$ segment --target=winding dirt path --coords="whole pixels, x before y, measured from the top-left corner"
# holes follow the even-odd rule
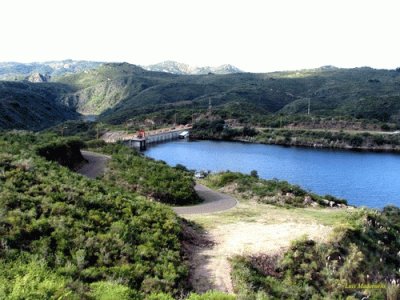
[[[228,195],[214,191],[200,184],[196,184],[195,189],[200,198],[204,200],[201,204],[190,206],[171,207],[178,215],[194,214],[205,214],[223,211],[233,208],[237,205],[237,200]],[[82,155],[88,162],[80,168],[77,172],[90,178],[95,178],[103,175],[106,169],[106,162],[111,159],[111,156],[88,151],[81,151]]]
[[[263,254],[271,255],[282,254],[290,246],[291,242],[305,235],[314,240],[321,241],[328,237],[332,229],[324,225],[287,222],[280,224],[266,224],[259,221],[253,222],[238,222],[223,225],[210,229],[207,233],[207,237],[215,244],[207,246],[195,246],[191,260],[191,273],[190,280],[196,292],[203,293],[209,290],[217,290],[229,293],[234,293],[231,277],[231,267],[229,259],[237,255],[244,256]]]
[[[81,150],[81,152],[83,156],[87,161],[87,163],[85,164],[79,169],[76,171],[79,173],[90,178],[94,179],[104,174],[106,167],[106,165],[107,161],[111,159],[111,156],[97,153],[88,151],[85,151]]]
[[[193,214],[206,214],[224,211],[231,209],[237,205],[237,200],[230,196],[229,195],[214,191],[200,184],[196,184],[195,189],[200,198],[204,200],[201,204],[191,206],[187,206],[173,207],[173,209],[176,213],[180,215]]]

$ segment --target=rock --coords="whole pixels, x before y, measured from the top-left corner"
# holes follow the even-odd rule
[[[48,75],[43,75],[39,73],[34,73],[24,79],[30,82],[37,83],[48,82],[50,78],[50,76]]]
[[[329,201],[329,205],[330,207],[334,207],[335,206],[335,202],[331,201]]]
[[[313,202],[311,197],[308,195],[306,196],[305,197],[303,203],[307,205],[311,204]]]
[[[317,202],[313,201],[311,203],[312,208],[313,207],[318,207],[319,205]]]

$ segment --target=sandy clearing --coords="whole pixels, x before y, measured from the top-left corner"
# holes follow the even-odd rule
[[[224,291],[222,292],[233,293],[233,288],[230,275],[231,269],[228,259],[234,255],[269,254],[282,253],[283,250],[287,249],[292,241],[306,235],[310,238],[319,241],[325,241],[333,228],[326,226],[317,224],[295,223],[267,224],[252,222],[238,222],[219,226],[209,231],[208,236],[215,244],[209,247],[197,247],[191,260],[192,268],[191,282],[195,290],[200,293],[205,292],[210,289]]]

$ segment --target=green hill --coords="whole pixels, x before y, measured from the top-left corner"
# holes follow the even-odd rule
[[[99,114],[101,121],[116,124],[121,124],[133,119],[138,121],[153,117],[159,123],[172,122],[172,116],[177,113],[178,122],[191,122],[193,113],[199,115],[206,113],[210,100],[213,107],[213,113],[225,119],[230,118],[239,119],[246,123],[262,124],[263,120],[278,115],[294,116],[306,114],[310,103],[310,115],[324,117],[344,117],[369,120],[374,119],[383,122],[400,123],[400,70],[378,70],[370,68],[341,69],[332,67],[325,67],[311,70],[265,73],[260,74],[244,73],[221,75],[210,74],[204,75],[176,75],[167,73],[147,71],[137,66],[125,63],[109,63],[92,70],[58,77],[53,84],[31,85],[24,83],[14,83],[14,88],[10,89],[11,83],[2,82],[3,90],[7,87],[7,93],[1,92],[0,101],[8,107],[2,109],[5,121],[0,126],[4,128],[14,127],[19,128],[30,126],[35,129],[42,128],[54,123],[73,118],[73,114],[60,113],[60,108],[66,106],[77,112],[87,114]],[[17,105],[8,103],[11,94],[18,95],[19,98],[34,99],[38,113],[28,117],[25,123],[20,115],[28,115],[20,99],[21,108]],[[45,110],[50,110],[53,104],[55,112],[48,114]]]
[[[67,105],[61,102],[60,95],[69,93],[73,90],[68,86],[56,83],[41,83],[19,82],[14,82],[0,81],[0,128],[7,129],[22,129],[39,130],[70,119],[75,119],[79,117],[78,113]]]
[[[277,113],[288,114],[303,114],[307,112],[309,101],[312,114],[326,116],[349,116],[357,118],[373,118],[383,121],[395,121],[399,120],[400,96],[400,72],[393,70],[378,70],[369,68],[341,69],[332,67],[290,72],[279,72],[260,74],[245,73],[222,75],[175,75],[158,72],[150,72],[129,64],[107,64],[88,73],[83,73],[61,78],[59,82],[70,84],[79,90],[75,93],[67,96],[68,102],[76,103],[76,110],[87,113],[101,113],[103,120],[115,123],[120,123],[139,115],[175,109],[189,109],[195,111],[207,108],[210,98],[214,108],[232,110],[231,106],[239,104],[242,108],[251,107],[253,111],[261,115]]]

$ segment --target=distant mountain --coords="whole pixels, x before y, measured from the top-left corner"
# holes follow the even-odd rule
[[[165,61],[157,64],[150,65],[146,66],[143,66],[143,68],[150,71],[163,72],[174,74],[183,75],[203,75],[211,73],[216,74],[224,74],[241,73],[244,72],[234,66],[227,64],[216,67],[208,67],[210,66],[202,67],[196,67],[174,61]]]
[[[0,80],[8,80],[23,79],[32,75],[32,74],[39,73],[47,77],[49,76],[52,77],[62,76],[68,74],[73,74],[85,71],[96,68],[102,64],[101,62],[85,61],[77,61],[68,59],[70,60],[55,61],[43,62],[23,63],[13,62],[0,62]]]

